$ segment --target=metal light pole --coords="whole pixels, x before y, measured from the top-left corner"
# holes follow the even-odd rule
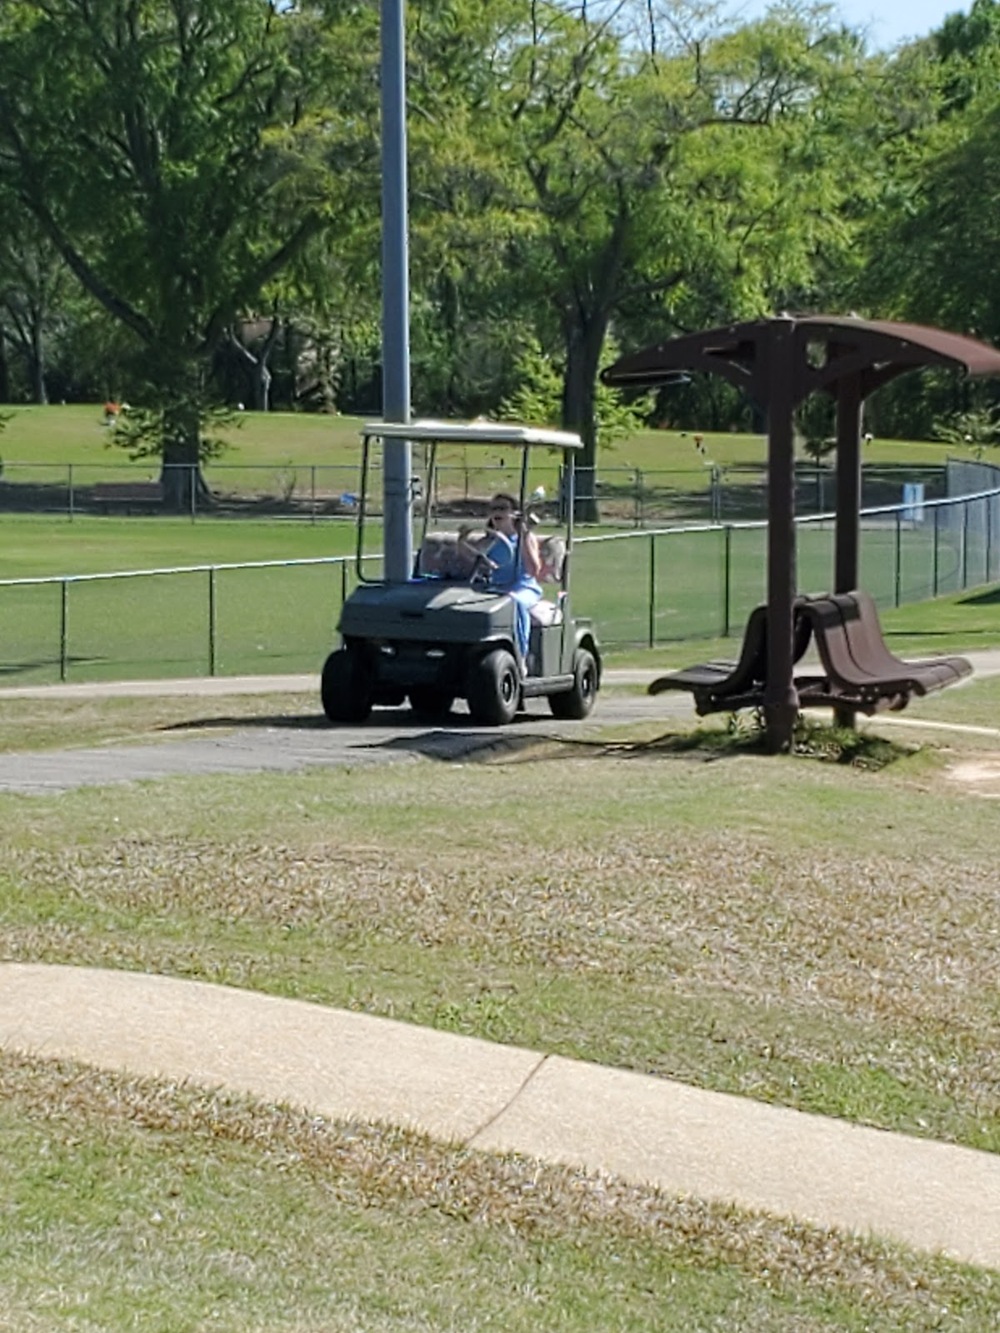
[[[405,40],[405,0],[381,0],[382,308],[383,414],[385,421],[410,422],[409,316]],[[411,576],[413,560],[411,470],[411,444],[407,441],[385,441],[383,478],[385,577],[389,582],[404,582]]]

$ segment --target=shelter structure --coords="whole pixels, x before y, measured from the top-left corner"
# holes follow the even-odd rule
[[[934,366],[950,368],[973,376],[1000,375],[1000,352],[975,339],[926,326],[839,316],[783,314],[676,338],[622,357],[602,372],[601,381],[613,387],[653,387],[676,378],[678,371],[719,373],[744,392],[766,416],[768,432],[767,665],[764,711],[769,748],[776,751],[789,748],[800,703],[794,681],[793,605],[797,592],[793,413],[813,392],[828,393],[836,402],[836,502],[834,594],[857,589],[861,506],[861,409],[866,396],[907,371]]]

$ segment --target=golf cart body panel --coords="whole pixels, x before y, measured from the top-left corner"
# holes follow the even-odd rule
[[[326,660],[322,684],[323,706],[331,721],[358,721],[375,703],[399,703],[406,694],[417,711],[444,715],[456,697],[465,697],[475,720],[493,725],[511,720],[526,697],[546,696],[556,717],[582,717],[588,715],[601,680],[600,648],[591,622],[571,617],[568,556],[572,540],[572,463],[564,464],[567,530],[559,572],[557,602],[545,601],[543,623],[531,622],[527,655],[519,653],[516,604],[509,592],[491,587],[477,555],[461,533],[432,533],[436,560],[449,547],[466,544],[464,567],[434,565],[434,572],[426,572],[428,505],[424,507],[424,535],[410,581],[377,581],[362,574],[363,531],[368,485],[370,441],[378,438],[429,442],[428,481],[433,482],[434,453],[437,443],[515,447],[522,450],[520,511],[528,524],[536,520],[526,509],[528,455],[532,446],[563,450],[564,461],[582,446],[578,435],[509,423],[413,422],[365,424],[358,540],[358,585],[344,603],[338,625],[343,646]]]

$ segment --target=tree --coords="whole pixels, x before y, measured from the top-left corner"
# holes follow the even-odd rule
[[[367,17],[346,4],[329,22],[312,7],[289,8],[273,0],[20,0],[0,17],[0,174],[89,294],[130,330],[141,347],[147,402],[156,419],[168,498],[181,505],[201,455],[201,420],[210,397],[207,373],[211,356],[237,318],[329,221],[339,192],[350,195],[352,166],[370,149],[362,113],[371,81],[363,79],[366,46],[343,30]]]
[[[50,344],[65,319],[65,308],[71,297],[73,278],[63,258],[45,235],[38,232],[31,219],[24,211],[12,209],[8,214],[7,225],[0,234],[0,316],[7,342],[24,367],[24,379],[28,395],[37,405],[49,402],[47,374]]]
[[[907,148],[893,163],[893,188],[880,215],[871,221],[867,246],[870,256],[866,279],[869,297],[884,315],[942,327],[993,341],[1000,340],[1000,287],[995,256],[1000,253],[1000,224],[996,221],[1000,195],[1000,100],[996,93],[1000,29],[982,21],[976,25],[977,41],[958,43],[952,39],[967,27],[955,16],[944,25],[950,39],[927,43],[920,48],[925,86],[936,95],[925,99],[932,112],[910,133]],[[879,431],[929,437],[941,418],[977,409],[969,384],[952,376],[931,374],[886,388],[878,397]],[[971,18],[995,17],[991,4],[975,7]],[[927,57],[938,50],[947,51],[942,60]]]
[[[658,337],[713,314],[721,319],[768,310],[776,293],[809,289],[819,253],[847,243],[829,134],[821,112],[840,96],[860,64],[859,45],[849,36],[794,17],[711,34],[675,22],[668,44],[658,23],[642,41],[624,25],[631,12],[621,3],[567,5],[531,0],[523,5],[488,6],[493,28],[480,36],[479,60],[466,53],[465,65],[489,76],[465,72],[454,95],[466,97],[473,134],[461,137],[461,179],[486,202],[499,234],[502,271],[493,290],[506,289],[508,307],[527,295],[541,347],[563,368],[562,425],[582,434],[584,479],[593,474],[598,444],[595,409],[597,376],[613,321],[620,331],[656,316]],[[583,492],[583,515],[592,517],[592,499]]]

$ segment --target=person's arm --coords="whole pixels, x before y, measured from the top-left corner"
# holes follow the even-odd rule
[[[521,558],[523,571],[527,576],[537,579],[542,571],[542,563],[538,541],[536,536],[526,524],[519,520],[518,525],[519,529],[522,554]]]

